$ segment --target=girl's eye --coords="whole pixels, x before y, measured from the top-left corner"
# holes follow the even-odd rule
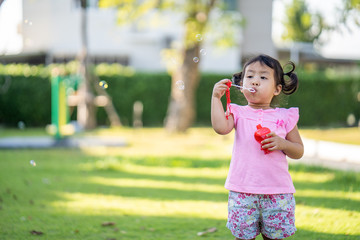
[[[254,76],[249,75],[251,76],[247,76],[247,78],[252,78]]]
[[[266,77],[262,76],[261,79],[268,79]]]

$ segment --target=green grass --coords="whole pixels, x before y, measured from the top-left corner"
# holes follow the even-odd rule
[[[233,136],[218,136],[209,128],[190,129],[187,134],[168,135],[161,129],[151,129],[135,130],[131,129],[99,130],[87,134],[123,136],[128,142],[128,146],[107,148],[102,147],[77,149],[15,150],[0,150],[0,239],[9,240],[38,239],[84,239],[88,240],[127,239],[234,239],[225,226],[227,215],[227,190],[223,187],[228,168]],[[288,239],[356,240],[360,238],[360,177],[358,173],[345,172],[294,164],[290,168],[296,189],[296,219],[297,233]],[[197,233],[216,226],[217,231],[199,238]],[[30,235],[31,230],[44,232],[41,236]],[[101,226],[108,221],[115,224],[111,226]],[[10,134],[4,133],[3,137],[18,133],[14,131]],[[30,165],[30,160],[35,160],[36,166]],[[20,134],[26,136],[23,130]]]
[[[303,137],[305,137],[318,140],[329,141],[348,144],[360,145],[360,128],[358,127],[353,127],[351,128],[343,128],[321,129],[301,129],[300,132]]]

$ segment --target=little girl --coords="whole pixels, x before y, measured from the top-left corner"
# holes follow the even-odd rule
[[[244,106],[231,104],[230,108],[231,112],[229,117],[227,118],[222,105],[221,99],[228,87],[228,79],[221,80],[214,85],[212,96],[211,111],[212,128],[219,134],[224,135],[230,133],[235,127],[235,137],[228,177],[224,187],[229,190],[228,213],[227,226],[237,239],[255,239],[257,235],[262,234],[263,239],[282,239],[292,235],[296,232],[295,221],[295,200],[293,194],[295,190],[288,169],[287,156],[294,159],[301,158],[304,150],[302,141],[298,131],[297,124],[299,116],[298,108],[273,108],[273,99],[282,92],[287,95],[292,94],[298,88],[298,79],[294,72],[295,66],[292,62],[288,62],[293,68],[286,74],[277,60],[269,56],[261,55],[253,58],[246,63],[242,72],[233,75],[234,83],[242,87],[242,91],[249,105]],[[267,134],[265,139],[260,143],[255,140],[254,135],[258,125],[269,128],[272,132]]]

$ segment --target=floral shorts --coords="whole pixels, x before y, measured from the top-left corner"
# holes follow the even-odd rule
[[[270,195],[241,193],[230,191],[228,203],[228,217],[227,226],[235,237],[242,239],[252,239],[261,233],[267,237],[273,239],[280,239],[288,237],[294,234],[296,230],[295,223],[295,199],[293,194],[274,194]]]

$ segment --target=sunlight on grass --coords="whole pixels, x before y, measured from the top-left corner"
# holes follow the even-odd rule
[[[360,192],[346,192],[334,190],[333,191],[325,190],[315,190],[307,189],[305,190],[297,190],[296,195],[298,195],[302,197],[310,197],[333,198],[337,198],[341,199],[348,200],[360,201]]]
[[[128,143],[127,147],[119,148],[84,148],[83,151],[90,155],[99,156],[115,156],[120,154],[123,156],[128,156],[147,157],[151,156],[164,157],[170,156],[197,157],[204,159],[223,158],[225,157],[230,158],[232,150],[233,137],[233,133],[226,136],[219,136],[210,128],[202,128],[190,129],[187,133],[179,134],[168,134],[164,129],[158,128],[153,128],[137,130],[124,128],[114,131],[109,131],[108,129],[104,129],[96,131],[96,135],[103,136],[107,135],[111,136],[115,135],[124,137]]]
[[[132,173],[145,173],[149,175],[162,176],[166,176],[189,177],[205,177],[211,179],[224,179],[224,182],[227,175],[227,169],[210,169],[206,168],[198,169],[178,168],[160,167],[138,166],[132,165],[129,165],[125,166],[125,171]]]
[[[225,179],[228,172],[228,168],[191,168],[173,167],[151,166],[144,166],[132,164],[128,162],[123,163],[115,159],[107,158],[107,159],[94,162],[86,163],[79,165],[82,169],[87,171],[96,170],[112,170],[121,171],[129,173],[139,174],[143,174],[155,176],[164,176],[187,177],[204,177],[212,179]]]
[[[156,186],[157,189],[168,189],[185,190],[192,191],[218,193],[222,193],[226,194],[227,192],[225,188],[221,185],[215,185],[195,183],[186,183],[178,181],[158,181],[146,179],[121,178],[113,178],[113,179],[97,177],[93,177],[87,181],[108,186],[131,187],[152,187]]]
[[[360,128],[358,127],[353,127],[351,128],[344,128],[322,129],[300,129],[300,134],[304,137],[318,140],[329,141],[348,144],[353,144],[360,145]]]
[[[348,211],[335,209],[321,208],[315,208],[302,205],[296,205],[296,226],[301,229],[330,234],[340,234],[353,235],[355,236],[360,235],[360,213],[357,211]]]
[[[58,192],[57,195],[65,200],[61,201],[56,201],[50,204],[51,206],[60,210],[77,214],[98,215],[129,215],[152,216],[165,216],[188,217],[215,219],[227,219],[227,202],[198,201],[186,200],[179,200],[175,201],[171,200],[152,200],[145,197],[143,198],[136,198],[97,194],[72,193]]]
[[[293,181],[297,181],[318,183],[322,183],[333,180],[335,176],[334,173],[326,173],[318,174],[320,173],[302,172],[295,172],[290,170],[291,176],[293,180]]]

